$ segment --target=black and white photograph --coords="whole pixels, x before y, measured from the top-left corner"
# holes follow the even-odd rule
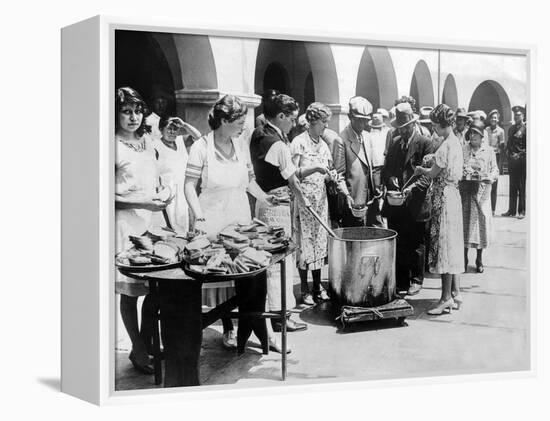
[[[531,368],[530,282],[528,256],[530,214],[528,193],[529,55],[488,49],[416,48],[392,42],[353,43],[267,37],[209,35],[204,33],[154,32],[131,28],[114,30],[113,91],[106,93],[112,98],[114,157],[114,316],[111,322],[114,333],[114,391],[119,392],[168,388],[247,388],[524,371]]]

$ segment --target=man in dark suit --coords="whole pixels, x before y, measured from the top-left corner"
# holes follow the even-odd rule
[[[392,143],[389,147],[383,171],[383,179],[388,191],[403,190],[406,200],[402,206],[391,206],[386,202],[382,214],[388,218],[388,227],[398,232],[396,263],[397,290],[407,290],[408,295],[414,295],[420,292],[424,277],[424,264],[425,246],[424,239],[426,222],[430,216],[429,206],[426,202],[426,194],[431,180],[423,176],[413,178],[415,167],[422,165],[424,156],[433,152],[433,145],[430,139],[420,134],[416,127],[416,117],[409,103],[401,103],[396,106],[396,116],[394,124],[396,128]]]

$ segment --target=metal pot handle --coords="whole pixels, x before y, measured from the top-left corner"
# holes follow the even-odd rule
[[[373,266],[374,270],[374,276],[377,276],[379,272],[381,263],[380,260],[380,256],[376,255],[363,255],[361,258],[360,262],[360,266],[359,273],[361,277],[363,277],[367,274],[367,270],[369,266]]]

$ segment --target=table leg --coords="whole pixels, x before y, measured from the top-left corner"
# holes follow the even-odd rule
[[[160,286],[160,310],[165,359],[165,376],[164,387],[195,386],[199,385],[199,363],[202,335],[201,282],[177,280],[173,281],[164,281]]]
[[[281,328],[282,338],[282,381],[286,380],[287,370],[287,335],[286,312],[286,259],[282,259],[280,263],[281,283],[281,322],[282,330]]]
[[[159,385],[162,384],[162,367],[160,347],[159,319],[158,314],[157,313],[155,319],[153,330],[153,335],[152,339],[153,345],[153,360],[155,381],[155,385]],[[157,303],[158,301],[159,303],[158,286],[156,281],[149,281],[150,294],[152,294]]]

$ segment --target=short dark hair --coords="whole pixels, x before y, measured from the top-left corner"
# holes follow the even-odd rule
[[[410,104],[413,111],[414,112],[416,112],[416,101],[414,97],[404,95],[397,99],[396,98],[394,105],[396,106],[401,103],[408,103]]]
[[[247,107],[237,96],[231,95],[226,95],[218,100],[213,107],[208,117],[208,123],[211,129],[214,130],[218,129],[221,125],[222,120],[226,120],[229,122],[235,121],[243,116],[247,114]]]
[[[263,104],[264,115],[269,118],[275,118],[278,114],[282,112],[286,117],[294,112],[299,110],[299,105],[295,99],[285,94],[279,94],[266,99]]]
[[[119,129],[118,115],[122,108],[127,105],[134,105],[137,107],[141,108],[143,116],[141,124],[135,133],[140,137],[146,133],[151,134],[151,126],[146,124],[146,116],[150,115],[150,111],[149,108],[139,93],[135,89],[128,87],[121,87],[116,90],[115,101],[115,130]]]
[[[176,119],[176,117],[166,116],[165,117],[161,117],[158,124],[158,127],[160,131],[164,130],[172,121]],[[181,123],[177,123],[180,127],[181,125]]]

